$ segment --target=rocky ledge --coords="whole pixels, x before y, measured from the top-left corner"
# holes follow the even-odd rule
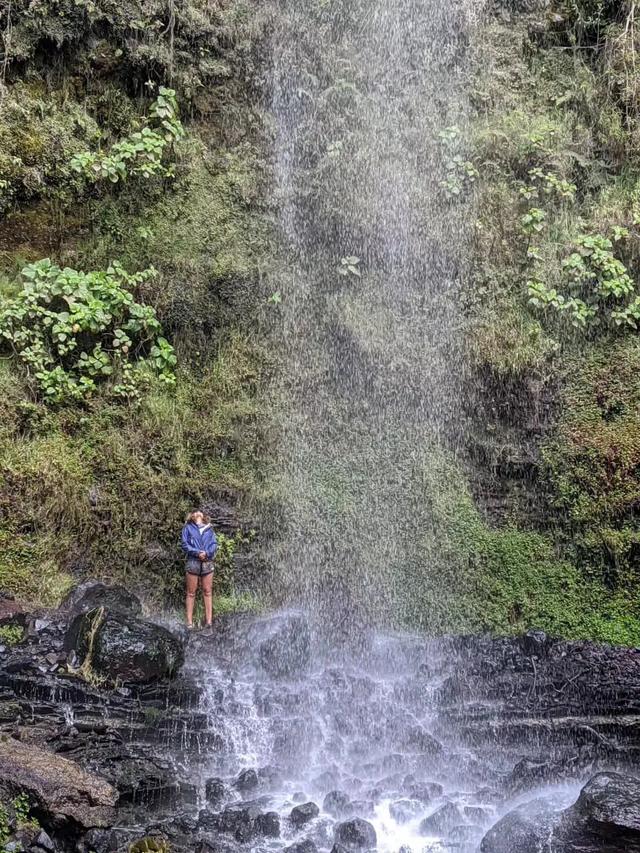
[[[383,847],[414,853],[436,849],[486,853],[580,853],[640,851],[640,782],[635,778],[640,728],[640,651],[551,640],[538,631],[517,639],[381,637],[360,638],[358,652],[321,646],[303,615],[233,616],[218,620],[214,635],[190,637],[143,618],[140,602],[123,589],[88,583],[77,589],[58,611],[32,613],[6,600],[0,609],[3,623],[24,628],[23,641],[0,648],[0,790],[4,818],[0,822],[3,850],[40,853],[100,853],[153,850],[190,853],[358,851]],[[399,831],[412,826],[414,842],[393,844],[387,821]]]

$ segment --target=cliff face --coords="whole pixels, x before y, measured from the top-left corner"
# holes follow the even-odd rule
[[[43,383],[8,339],[0,370],[0,585],[35,601],[56,601],[75,575],[125,576],[157,604],[174,601],[182,582],[176,533],[191,504],[206,504],[223,536],[219,577],[220,606],[235,607],[234,585],[283,599],[289,587],[275,539],[290,512],[272,463],[282,434],[282,398],[274,399],[272,378],[290,368],[291,332],[312,319],[293,322],[281,303],[296,258],[287,257],[274,218],[282,199],[273,170],[277,136],[270,51],[286,29],[298,34],[296,68],[305,123],[298,128],[299,167],[290,184],[316,255],[305,286],[332,288],[333,395],[327,420],[352,416],[343,362],[351,359],[356,387],[368,388],[371,359],[406,378],[414,400],[425,365],[377,334],[398,308],[376,298],[390,280],[384,261],[385,220],[370,213],[383,185],[391,187],[390,150],[418,151],[407,186],[414,226],[433,218],[436,194],[441,230],[453,232],[464,219],[467,260],[457,266],[452,252],[433,253],[436,266],[462,283],[454,318],[467,350],[455,385],[466,406],[446,410],[458,439],[414,442],[421,484],[387,509],[398,530],[413,518],[410,549],[389,549],[383,560],[390,584],[403,589],[403,607],[388,617],[437,631],[461,628],[519,630],[536,623],[562,634],[637,643],[638,455],[635,289],[639,253],[637,179],[638,101],[633,4],[497,3],[450,45],[438,68],[456,64],[455,87],[469,103],[459,127],[410,88],[389,92],[411,119],[399,136],[384,134],[384,113],[369,112],[357,89],[371,85],[375,62],[344,64],[332,19],[357,34],[360,7],[288,11],[286,4],[261,8],[235,0],[228,3],[13,3],[7,11],[0,132],[0,258],[3,297],[12,300],[25,284],[18,271],[45,256],[77,273],[105,271],[115,259],[131,274],[154,267],[158,273],[136,285],[136,300],[155,309],[162,335],[176,353],[175,380],[145,374],[139,388],[104,374],[94,394],[49,405]],[[357,607],[354,578],[366,576],[370,557],[355,551],[346,520],[358,478],[348,441],[305,499],[330,508],[324,539],[345,557],[328,590]],[[379,442],[379,496],[394,491],[384,472],[408,458],[399,419],[391,441]],[[362,260],[334,275],[336,241],[347,233],[367,248]],[[174,91],[183,134],[166,128],[157,112],[162,87]],[[380,162],[380,185],[362,183],[372,155]],[[385,143],[368,152],[366,130],[377,123]],[[109,354],[118,374],[112,340],[94,338]],[[409,254],[410,269],[423,271],[426,257]],[[253,552],[266,543],[268,573]],[[151,343],[142,342],[135,357],[149,358]],[[438,140],[421,143],[416,128]],[[311,115],[323,132],[313,137]],[[390,395],[383,404],[398,414]]]

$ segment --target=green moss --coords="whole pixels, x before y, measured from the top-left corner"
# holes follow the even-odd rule
[[[637,518],[637,507],[640,500],[640,427],[637,416],[640,399],[640,390],[637,379],[640,368],[640,343],[635,337],[613,343],[606,343],[574,360],[569,359],[566,365],[560,421],[543,447],[543,457],[555,504],[565,525],[566,536],[574,542],[581,563],[615,587],[637,584],[640,580],[640,529]]]
[[[571,638],[587,637],[596,640],[637,644],[640,640],[640,608],[632,594],[610,591],[599,580],[586,578],[577,566],[559,553],[549,536],[512,527],[493,529],[481,518],[466,487],[462,472],[447,458],[431,455],[426,482],[430,525],[425,528],[420,559],[406,579],[405,619],[431,632],[464,631],[489,631],[500,634],[518,633],[536,625],[553,635]]]

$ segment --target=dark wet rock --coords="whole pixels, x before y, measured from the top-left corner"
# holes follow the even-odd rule
[[[353,808],[349,796],[344,792],[339,790],[335,790],[328,793],[323,800],[323,810],[329,814],[337,818],[345,817],[353,813]]]
[[[9,739],[0,742],[0,789],[11,798],[24,793],[35,803],[53,825],[59,826],[69,824],[85,829],[110,826],[115,820],[115,807],[118,796],[116,791],[109,783],[95,775],[87,772],[71,761],[33,746]]]
[[[583,851],[593,853],[597,851],[620,850],[629,853],[640,851],[640,779],[617,773],[599,773],[584,786],[576,803],[563,813],[555,835],[568,851]]]
[[[206,829],[212,829],[232,835],[238,842],[245,843],[250,841],[259,833],[255,823],[261,812],[257,806],[240,804],[228,807],[217,815],[201,814],[199,822]]]
[[[445,834],[455,826],[464,822],[464,818],[459,809],[454,803],[448,802],[440,807],[432,814],[423,820],[420,825],[420,832],[425,835],[440,835]]]
[[[260,643],[259,650],[259,657],[261,665],[268,674],[275,678],[290,678],[301,675],[307,668],[310,660],[311,641],[309,629],[306,619],[299,615],[289,615],[275,621],[271,635]]]
[[[248,769],[241,772],[234,783],[234,787],[243,793],[251,791],[258,787],[259,783],[258,775],[254,769]]]
[[[424,804],[418,800],[406,799],[401,799],[389,805],[389,811],[391,816],[397,823],[402,824],[409,822],[424,812]]]
[[[481,853],[536,853],[541,850],[548,844],[553,828],[557,823],[560,809],[547,798],[539,798],[514,809],[499,821],[486,833],[481,843]]]
[[[123,586],[110,586],[98,581],[88,580],[73,589],[62,603],[60,610],[73,616],[103,607],[115,613],[137,617],[142,614],[142,606],[140,600]]]
[[[474,824],[482,824],[488,821],[490,816],[488,810],[479,806],[464,806],[463,812],[465,819]]]
[[[290,814],[290,820],[293,825],[299,828],[318,816],[319,812],[318,806],[313,802],[306,802],[293,808]]]
[[[224,782],[218,778],[211,778],[206,781],[205,788],[205,796],[208,803],[213,807],[220,805],[224,800],[226,796],[226,788]]]
[[[274,838],[280,837],[280,816],[275,812],[271,811],[258,815],[255,820],[255,828],[257,833],[263,836]]]
[[[310,839],[305,839],[284,848],[283,853],[317,853],[317,848],[315,843]]]
[[[444,790],[442,785],[433,782],[421,784],[419,783],[409,785],[403,784],[403,788],[405,789],[412,799],[418,800],[426,805],[430,804],[433,800],[442,796]]]
[[[365,850],[369,850],[375,848],[377,843],[377,837],[374,827],[367,821],[361,818],[355,818],[344,822],[337,825],[335,831],[335,841],[339,844],[343,845],[348,851]]]
[[[44,853],[54,853],[56,848],[51,838],[44,829],[40,829],[30,845],[30,850],[39,852],[44,850]]]
[[[99,608],[76,616],[72,622],[65,637],[66,649],[75,651],[81,661],[85,661],[88,655],[90,668],[98,674],[111,680],[132,683],[145,683],[174,675],[182,665],[184,658],[183,646],[179,639],[163,627],[150,622]]]
[[[413,725],[404,730],[398,738],[397,743],[399,748],[406,751],[424,753],[430,756],[435,756],[443,754],[443,748],[439,741],[425,730],[421,725]]]
[[[112,853],[117,850],[120,840],[116,831],[112,829],[92,829],[83,836],[76,846],[77,853]]]
[[[545,656],[550,648],[554,641],[548,637],[544,631],[536,629],[532,629],[527,632],[519,639],[523,650],[526,655],[541,657]]]

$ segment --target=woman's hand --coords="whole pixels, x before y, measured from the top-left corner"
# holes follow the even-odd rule
[[[205,561],[207,556],[205,551],[200,551],[198,555],[198,556],[201,561]]]

